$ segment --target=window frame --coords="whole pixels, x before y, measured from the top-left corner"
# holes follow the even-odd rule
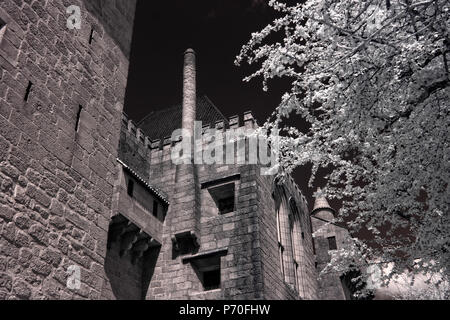
[[[329,251],[336,250],[337,250],[337,244],[336,237],[334,236],[329,236],[328,238],[327,236],[328,245],[328,249]]]
[[[217,210],[217,215],[219,216],[231,213],[236,212],[237,208],[238,198],[238,191],[240,184],[240,173],[228,176],[205,182],[201,184],[202,193],[207,192],[211,198],[215,205]],[[225,188],[230,185],[232,190],[231,194],[233,199],[232,202],[232,210],[229,209],[221,210],[220,206],[220,202],[231,198],[231,196],[223,198],[216,196],[224,191],[220,192],[214,191],[220,188]]]

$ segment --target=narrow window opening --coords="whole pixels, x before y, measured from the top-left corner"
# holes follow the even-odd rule
[[[316,270],[318,266],[318,264],[319,263],[315,262],[315,266]]]
[[[166,217],[167,211],[167,207],[163,204],[159,202],[157,202],[158,204],[157,214],[158,214],[157,218],[162,222],[164,222]]]
[[[219,205],[219,210],[221,214],[226,213],[234,211],[234,196],[232,196],[227,198],[221,199],[218,201]]]
[[[313,237],[312,239],[312,243],[313,253],[315,256],[316,252],[315,244],[315,240]]]
[[[283,279],[285,275],[283,254],[284,248],[281,241],[281,232],[280,219],[280,215],[279,210],[276,215],[277,229],[277,235],[278,249],[281,272],[283,277]]]
[[[203,284],[205,291],[210,290],[212,290],[220,288],[220,268],[209,271],[207,271],[203,272]]]
[[[303,240],[305,237],[304,236],[304,232],[301,232],[301,236]]]
[[[82,110],[82,106],[80,105],[79,104],[78,112],[77,113],[75,127],[75,131],[78,132],[80,120]]]
[[[226,184],[209,188],[208,190],[216,205],[220,214],[224,214],[235,211],[235,182]]]
[[[129,178],[127,189],[127,194],[131,197],[133,197],[134,187],[134,181],[130,179]]]
[[[328,239],[329,250],[335,250],[337,249],[336,238],[333,236],[331,237],[326,238]]]
[[[155,199],[153,202],[153,216],[156,217],[158,216],[158,203]]]
[[[92,27],[91,30],[89,38],[89,44],[91,45],[93,40],[94,30]]]
[[[200,281],[203,287],[204,291],[220,289],[221,285],[221,281],[220,254],[215,254],[209,257],[199,258],[191,261],[192,266]]]
[[[24,101],[28,101],[31,91],[32,93],[32,89],[33,83],[30,81],[29,80],[28,86],[27,86],[24,98]]]
[[[299,291],[300,286],[299,288],[298,273],[298,264],[296,258],[298,256],[297,251],[298,249],[295,243],[295,241],[293,232],[293,228],[291,225],[290,232],[291,230],[290,235],[291,251],[291,255],[294,266],[294,285],[296,290]],[[296,223],[293,220],[292,224]]]

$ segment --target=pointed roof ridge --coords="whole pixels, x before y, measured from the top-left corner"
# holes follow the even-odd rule
[[[220,109],[216,106],[206,94],[203,94],[198,97],[205,99],[216,111],[217,111],[227,124],[229,123],[228,118],[224,116]]]
[[[312,212],[311,210],[311,215],[313,215],[319,211],[323,210],[327,210],[332,212],[334,216],[335,212],[335,211],[329,204],[320,187],[319,187],[316,192],[316,197],[314,204]]]
[[[143,123],[149,118],[150,118],[156,114],[158,113],[165,112],[177,109],[181,106],[178,104],[174,104],[169,107],[161,109],[155,110],[153,110],[136,123],[136,124],[138,127]]]
[[[137,127],[141,128],[149,139],[154,140],[159,139],[163,139],[168,136],[171,136],[174,130],[181,128],[182,124],[182,104],[178,103],[166,108],[152,111],[137,123]],[[196,120],[199,121],[206,125],[210,125],[214,126],[217,121],[223,121],[227,127],[229,122],[219,109],[205,94],[201,95],[197,95],[196,112]]]

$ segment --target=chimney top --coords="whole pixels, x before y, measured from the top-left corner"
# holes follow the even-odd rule
[[[183,83],[183,92],[182,115],[182,128],[187,130],[192,133],[194,128],[194,123],[196,116],[196,77],[195,62],[196,58],[195,53],[193,49],[187,49],[184,54],[184,60]]]

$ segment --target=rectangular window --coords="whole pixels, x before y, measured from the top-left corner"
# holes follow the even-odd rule
[[[224,214],[235,211],[235,183],[231,182],[220,186],[214,187],[210,187],[208,190],[216,205],[220,214]]]
[[[216,252],[190,260],[191,264],[203,287],[203,290],[206,291],[220,289],[221,285],[221,266],[220,268],[221,261],[221,257],[224,252]]]
[[[237,197],[236,194],[239,187],[240,174],[236,174],[210,181],[201,184],[202,194],[202,207],[206,209],[204,212],[209,215],[222,214],[230,213],[235,211],[236,207],[236,201]]]
[[[328,239],[329,250],[335,250],[337,249],[336,238],[333,236],[331,237],[326,238]]]
[[[133,197],[134,185],[134,181],[131,179],[128,180],[127,190],[127,194],[131,197]]]
[[[158,203],[155,199],[153,202],[153,216],[156,217],[158,216]]]
[[[220,268],[217,268],[212,270],[203,272],[203,286],[205,291],[210,290],[219,289],[221,280],[220,277]]]

